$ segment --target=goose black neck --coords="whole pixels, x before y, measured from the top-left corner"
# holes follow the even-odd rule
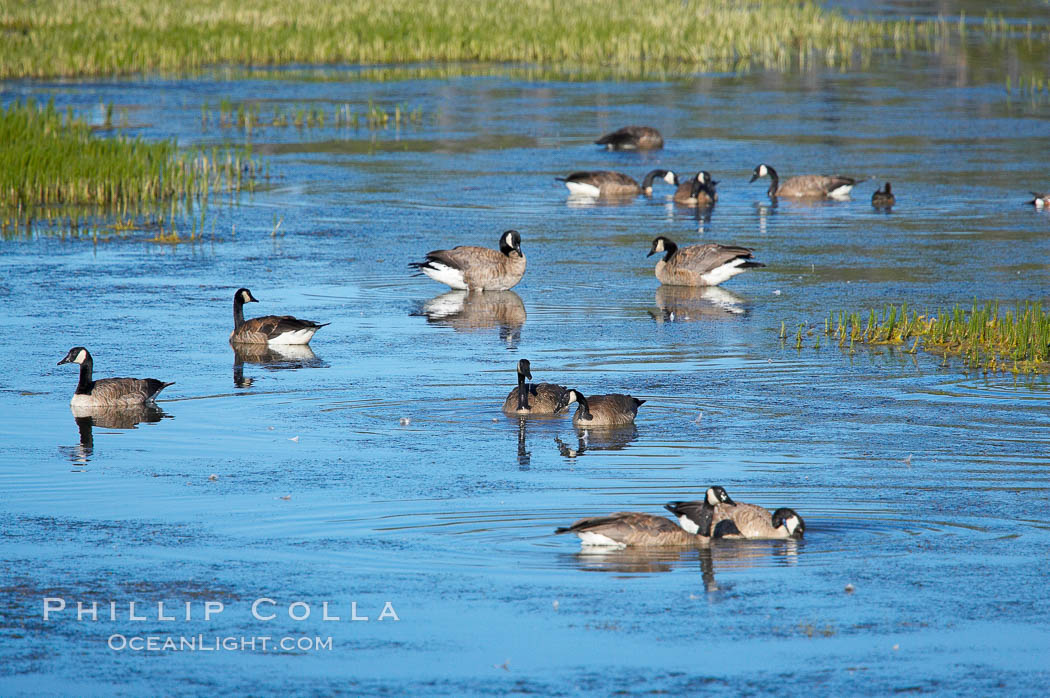
[[[244,322],[243,308],[244,302],[240,292],[235,295],[233,305],[233,309],[235,328],[240,327]]]
[[[517,409],[524,410],[528,408],[527,397],[527,391],[524,374],[519,372],[518,375],[518,402]]]
[[[654,179],[658,177],[664,177],[668,174],[668,170],[655,169],[646,174],[642,184],[642,189],[647,190],[651,189]]]
[[[669,240],[665,240],[664,245],[665,254],[663,258],[663,262],[669,262],[672,256],[677,253],[678,249],[677,244]]]
[[[79,378],[76,394],[90,394],[93,388],[92,371],[92,359],[89,354],[80,365]]]
[[[577,392],[576,394],[578,406],[578,408],[581,412],[584,419],[591,419],[592,416],[589,410],[589,405],[587,399],[581,394]]]
[[[770,186],[767,191],[770,198],[775,198],[779,183],[779,178],[777,172],[771,167],[767,165],[766,168],[771,181]]]

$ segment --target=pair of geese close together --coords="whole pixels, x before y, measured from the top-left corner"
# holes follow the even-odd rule
[[[579,519],[569,526],[556,529],[555,534],[575,533],[580,539],[582,546],[627,547],[691,547],[704,546],[717,539],[802,539],[806,527],[800,516],[791,508],[780,508],[771,513],[758,505],[734,502],[722,486],[712,486],[707,489],[703,500],[670,502],[664,507],[677,517],[678,525],[666,518],[639,512],[617,512],[606,516],[590,517]]]
[[[151,378],[117,378],[93,379],[93,359],[86,347],[78,346],[72,348],[58,364],[74,363],[80,366],[79,380],[70,405],[76,410],[97,407],[133,407],[154,403],[156,396],[165,388],[175,383]],[[245,345],[267,344],[280,345],[307,345],[317,331],[330,323],[318,323],[289,316],[265,316],[244,320],[243,305],[248,302],[258,302],[249,289],[241,288],[235,292],[233,304],[234,312],[234,328],[230,336],[230,343]]]
[[[408,264],[432,279],[456,289],[473,291],[508,290],[517,284],[525,274],[526,260],[521,248],[521,237],[519,231],[509,230],[501,235],[498,250],[474,246],[460,246],[447,250],[437,250],[427,253],[423,261]],[[648,257],[662,251],[663,257],[656,263],[655,274],[663,284],[687,286],[715,286],[749,268],[765,266],[752,260],[753,249],[710,243],[682,248],[664,235],[653,240]]]
[[[579,404],[572,420],[574,426],[583,428],[627,426],[633,423],[639,407],[646,401],[624,394],[610,394],[585,396],[577,390],[550,383],[526,383],[526,380],[532,380],[531,365],[528,359],[520,359],[517,365],[517,386],[510,391],[502,407],[503,413],[513,416],[555,416],[574,402]]]

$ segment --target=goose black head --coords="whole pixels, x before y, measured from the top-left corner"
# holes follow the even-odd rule
[[[526,359],[522,359],[518,361],[517,371],[519,376],[523,376],[529,380],[532,380],[531,367],[530,361]]]
[[[798,514],[791,508],[779,508],[772,514],[772,524],[774,528],[784,527],[791,538],[802,539],[804,534],[805,526],[804,522]]]
[[[772,170],[768,165],[764,164],[760,164],[754,168],[752,175],[749,181],[749,183],[753,182],[757,179],[761,177],[768,176]]]
[[[87,349],[83,347],[78,346],[70,349],[66,356],[55,365],[60,365],[68,363],[73,363],[82,364],[90,360],[90,355]]]
[[[735,503],[729,496],[723,486],[711,486],[706,490],[705,497],[707,504],[714,506],[720,503],[735,505]]]
[[[651,249],[647,256],[651,256],[659,252],[666,252],[673,249],[677,249],[676,244],[668,238],[663,236],[658,236],[653,240]]]
[[[499,247],[501,252],[505,255],[509,255],[512,251],[516,251],[521,255],[521,248],[520,250],[521,240],[520,233],[515,230],[508,230],[503,233],[500,239]]]
[[[239,300],[243,303],[254,302],[260,302],[252,294],[250,290],[246,288],[239,288],[235,293],[235,300]]]
[[[568,389],[563,395],[559,403],[559,410],[566,407],[573,402],[577,402],[582,412],[582,418],[588,420],[593,418],[589,411],[589,407],[585,397],[575,389]]]

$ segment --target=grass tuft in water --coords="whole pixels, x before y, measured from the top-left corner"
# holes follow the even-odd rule
[[[921,345],[924,350],[940,355],[947,361],[948,357],[960,357],[968,368],[995,372],[1036,373],[1050,373],[1050,311],[1044,311],[1041,302],[1026,301],[1003,311],[997,301],[980,306],[975,301],[969,309],[956,305],[952,310],[930,315],[909,311],[907,304],[885,306],[880,315],[873,309],[866,314],[841,312],[829,314],[825,322],[824,334],[832,340],[837,339],[840,348],[852,350],[855,344],[911,346],[905,352],[916,353]],[[800,347],[802,334],[800,327],[798,343]]]
[[[253,188],[260,167],[248,148],[220,148],[179,151],[174,141],[148,142],[123,136],[102,137],[70,110],[59,112],[51,101],[44,107],[30,101],[12,103],[0,111],[0,168],[0,230],[5,234],[31,229],[35,223],[72,230],[99,225],[98,218],[115,219],[113,231],[133,229],[135,219],[145,216],[159,220],[167,217],[173,222],[179,212],[192,210],[193,204],[205,204],[212,192],[230,193]]]

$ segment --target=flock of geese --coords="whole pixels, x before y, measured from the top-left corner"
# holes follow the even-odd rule
[[[676,521],[640,512],[617,512],[606,516],[583,518],[555,533],[575,533],[585,546],[701,546],[715,539],[800,539],[806,529],[800,516],[788,507],[771,512],[757,505],[733,502],[722,486],[708,487],[703,500],[671,502],[665,506],[676,517]],[[618,393],[584,395],[580,390],[550,383],[533,383],[530,362],[523,358],[517,364],[517,384],[507,396],[501,409],[505,414],[518,417],[562,415],[575,402],[572,425],[586,430],[632,425],[644,400]],[[469,245],[430,252],[409,267],[451,288],[477,292],[509,290],[523,278],[526,267],[519,231],[508,230],[500,236],[497,250]],[[654,272],[661,283],[669,286],[712,287],[762,263],[754,261],[751,248],[712,243],[682,247],[663,235],[653,239],[649,255],[660,254]],[[717,202],[717,183],[704,169],[683,183],[672,171],[654,168],[640,184],[627,175],[610,171],[579,171],[561,179],[572,196],[598,198],[650,196],[658,180],[675,187],[674,202],[707,208]],[[151,378],[93,378],[93,358],[86,347],[76,346],[58,364],[79,364],[79,380],[70,404],[75,414],[96,409],[134,408],[152,404],[159,393],[174,383]],[[234,326],[228,341],[235,346],[305,346],[325,324],[288,316],[268,315],[245,320],[243,306],[258,301],[248,288],[239,288],[233,296]],[[768,197],[780,197],[846,199],[857,180],[837,175],[800,175],[781,180],[775,168],[762,163],[753,170],[751,181],[769,177]],[[616,150],[661,148],[664,140],[657,130],[646,126],[629,126],[599,138],[595,143]],[[889,182],[872,196],[873,205],[886,208],[896,203]],[[1049,195],[1036,194],[1032,205],[1050,208]]]

